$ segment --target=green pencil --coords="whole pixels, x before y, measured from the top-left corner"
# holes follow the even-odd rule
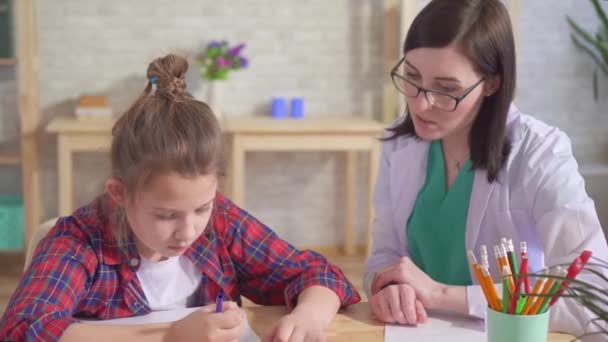
[[[504,264],[502,272],[503,290],[503,299],[502,297],[503,305],[503,310],[504,314],[509,312],[510,300],[510,280],[509,282],[510,273],[509,266],[505,265]]]
[[[552,298],[559,288],[562,282],[561,280],[556,280],[548,292],[546,297],[544,298],[542,303],[538,311],[536,311],[540,314],[541,313],[545,313],[548,309],[550,305],[550,302]],[[556,275],[560,277],[565,277],[567,273],[564,269],[558,266],[556,269]],[[541,299],[540,297],[539,300]]]
[[[516,306],[516,310],[515,314],[520,315],[521,315],[522,312],[527,300],[527,296],[525,295],[520,295],[520,296],[518,299]]]

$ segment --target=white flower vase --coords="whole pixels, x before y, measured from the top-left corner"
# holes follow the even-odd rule
[[[219,121],[221,122],[223,115],[221,106],[222,104],[223,89],[225,86],[225,81],[219,80],[210,80],[204,84],[204,97],[202,100],[207,103],[207,104],[216,116]]]

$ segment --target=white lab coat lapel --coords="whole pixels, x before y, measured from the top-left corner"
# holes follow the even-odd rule
[[[402,248],[406,249],[407,243],[405,236],[407,221],[412,211],[419,192],[423,186],[426,179],[426,174],[428,155],[429,143],[424,141],[414,139],[410,139],[406,145],[392,153],[391,158],[391,165],[396,166],[391,168],[391,179],[390,183],[394,185],[391,189],[391,200],[393,207],[393,225],[403,229],[398,229],[398,237],[401,244]]]
[[[465,243],[467,251],[475,248],[475,244],[478,238],[479,232],[486,209],[496,182],[489,183],[487,177],[487,172],[484,170],[475,170],[474,178],[467,217]]]
[[[475,249],[482,223],[492,195],[497,183],[500,184],[505,178],[504,167],[499,173],[496,181],[492,183],[488,182],[486,170],[476,170],[475,172],[473,185],[467,217],[465,243],[467,250],[471,250]],[[507,118],[507,134],[512,144],[517,144],[521,136],[519,131],[511,128],[520,117],[515,106],[511,105]],[[513,152],[509,158],[512,159]],[[496,237],[497,242],[500,237]]]

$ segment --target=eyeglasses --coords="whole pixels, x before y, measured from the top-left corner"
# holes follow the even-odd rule
[[[417,85],[400,75],[398,71],[400,66],[404,63],[406,57],[403,57],[395,67],[391,70],[391,78],[398,91],[402,93],[408,97],[415,98],[422,92],[423,92],[428,103],[437,109],[448,112],[451,112],[455,110],[460,102],[480,84],[485,80],[482,78],[473,85],[465,90],[463,94],[457,97],[424,88]]]

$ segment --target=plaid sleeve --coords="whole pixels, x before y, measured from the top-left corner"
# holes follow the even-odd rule
[[[269,228],[243,210],[231,204],[227,209],[225,235],[229,252],[237,270],[241,293],[257,304],[276,305],[286,305],[292,309],[295,305],[299,294],[305,289],[314,285],[324,286],[334,291],[338,295],[342,307],[359,302],[361,297],[339,268],[329,263],[323,256],[311,251],[300,251],[285,241],[281,239]]]
[[[91,249],[74,235],[65,219],[62,219],[37,246],[31,265],[27,270],[10,300],[7,308],[0,322],[0,341],[57,341],[70,324],[77,322],[72,316],[74,307],[85,290],[89,272],[88,270],[94,270],[96,259]]]

